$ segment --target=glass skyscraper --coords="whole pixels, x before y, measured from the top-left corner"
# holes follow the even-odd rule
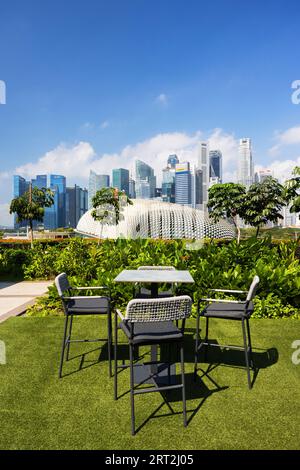
[[[164,202],[168,202],[175,203],[175,172],[176,164],[179,163],[179,159],[178,159],[177,155],[170,155],[168,159],[167,166],[167,167],[163,169],[162,192],[162,199]]]
[[[50,188],[56,195],[53,207],[56,214],[57,226],[52,228],[65,227],[66,219],[66,177],[61,175],[50,175]]]
[[[129,195],[129,170],[121,168],[117,169],[113,169],[112,173],[113,179],[113,187],[118,189],[121,191],[125,191],[126,194]]]
[[[47,175],[37,175],[35,179],[32,179],[32,187],[35,187],[39,189],[46,188],[47,188]]]
[[[88,193],[87,189],[83,189],[76,185],[73,187],[66,187],[66,226],[69,227],[76,228],[79,220],[82,216],[88,209]]]
[[[210,169],[209,171],[210,183],[214,182],[215,183],[222,183],[222,154],[220,150],[211,150],[209,153],[209,157]]]
[[[89,209],[92,208],[92,200],[98,190],[105,188],[110,186],[110,177],[109,175],[97,174],[93,171],[91,169],[89,177],[88,198],[88,205]]]
[[[192,190],[191,192],[192,180],[191,175],[190,166],[189,162],[180,163],[176,164],[175,183],[175,202],[178,204],[191,206],[192,202]]]
[[[137,198],[144,199],[155,198],[156,179],[153,168],[144,162],[140,160],[136,160],[136,194]]]

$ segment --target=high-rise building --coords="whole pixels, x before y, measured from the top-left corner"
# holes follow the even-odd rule
[[[210,185],[213,184],[218,183],[222,183],[222,154],[220,150],[211,150],[209,153],[209,178]]]
[[[66,226],[69,227],[76,228],[77,224],[79,220],[82,216],[88,209],[88,193],[87,189],[83,189],[76,185],[73,187],[66,187]]]
[[[29,182],[25,180],[26,179],[18,175],[14,175],[13,178],[13,198],[16,198],[22,196],[29,188]],[[17,223],[16,219],[17,217],[15,213],[14,215],[14,228],[17,229],[28,226],[26,222],[18,223]]]
[[[167,163],[168,167],[173,168],[171,169],[175,169],[177,163],[178,165],[179,161],[179,160],[176,154],[171,154],[173,155],[169,155]]]
[[[269,177],[273,177],[273,174],[271,169],[264,168],[255,173],[255,182],[260,182],[260,183],[264,181],[265,179]]]
[[[238,183],[245,185],[248,188],[254,181],[254,168],[252,154],[252,147],[250,138],[240,138],[239,149],[238,172]]]
[[[57,224],[55,228],[61,227],[65,227],[66,219],[66,177],[61,175],[55,175],[51,174],[50,177],[50,189],[56,194],[53,209],[56,213],[56,218]]]
[[[175,172],[176,164],[179,163],[178,158],[176,155],[170,155],[168,159],[168,163],[166,168],[163,169],[162,190],[162,199],[164,202],[168,202],[175,203]]]
[[[120,169],[113,169],[112,173],[113,179],[113,187],[118,189],[121,191],[125,191],[126,194],[129,195],[129,170],[122,168],[118,168]]]
[[[129,182],[129,196],[131,199],[135,199],[136,197],[135,181],[134,179],[130,177]]]
[[[94,171],[90,170],[89,180],[88,195],[88,205],[89,209],[92,208],[92,200],[98,190],[105,188],[110,186],[110,176],[108,175],[96,174]]]
[[[153,168],[147,164],[140,160],[136,160],[135,168],[136,172],[136,194],[137,198],[144,199],[155,198],[156,179]]]
[[[180,163],[176,164],[175,181],[175,202],[178,204],[191,206],[192,202],[192,180],[191,175],[190,166],[189,162]]]
[[[207,211],[208,194],[210,171],[209,148],[207,142],[199,142],[198,161],[197,165],[194,169],[194,172],[192,176],[192,203],[193,207],[203,211]]]
[[[37,175],[35,179],[32,179],[32,185],[33,189],[35,187],[39,189],[47,188],[47,175]]]

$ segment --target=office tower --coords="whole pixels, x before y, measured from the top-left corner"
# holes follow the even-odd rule
[[[136,197],[135,180],[132,178],[130,178],[129,181],[129,196],[131,199],[135,199]]]
[[[202,186],[201,191],[202,191],[202,198],[199,198],[203,201],[200,203],[196,203],[195,206],[198,209],[206,211],[207,209],[208,196],[209,180],[209,166],[210,168],[209,159],[209,148],[207,142],[200,142],[199,145],[198,163],[198,167],[196,167],[202,171],[202,183],[201,181]],[[195,189],[195,198],[196,196],[196,192],[201,189],[196,188]],[[198,180],[195,177],[195,185]]]
[[[167,163],[168,167],[173,168],[171,169],[175,169],[177,163],[178,165],[179,161],[179,160],[176,154],[171,154],[173,155],[169,155]]]
[[[66,177],[61,175],[50,175],[50,189],[56,194],[54,205],[54,210],[56,213],[56,220],[57,226],[52,228],[58,228],[65,227],[66,217]]]
[[[175,202],[178,204],[191,206],[192,202],[192,191],[191,184],[192,186],[190,166],[189,162],[185,162],[176,164],[175,171]]]
[[[76,228],[77,224],[79,220],[82,216],[88,209],[88,193],[87,189],[83,189],[76,185],[73,187],[66,187],[66,226],[69,227]]]
[[[32,185],[33,189],[34,187],[40,189],[47,188],[47,175],[37,175],[36,178],[31,180]]]
[[[14,175],[13,178],[13,198],[16,198],[22,196],[29,188],[29,182],[27,181],[22,177],[18,175]],[[17,223],[16,219],[17,217],[15,213],[14,216],[14,229],[18,229],[22,227],[26,227],[28,225],[27,222]]]
[[[59,227],[58,222],[58,215],[59,197],[59,193],[57,188],[52,187],[51,190],[53,192],[53,196],[54,202],[52,206],[48,207],[45,208],[44,217],[44,228],[47,230],[54,230]]]
[[[202,209],[203,211],[203,172],[201,168],[196,167],[194,171],[194,181],[193,188],[194,186],[193,203],[193,207],[198,209]]]
[[[156,188],[155,189],[155,198],[163,199],[162,198],[162,188],[158,188],[160,187]]]
[[[126,194],[129,195],[129,170],[121,168],[117,169],[113,169],[112,173],[113,179],[113,187],[118,189],[121,191],[125,191]]]
[[[250,138],[245,138],[241,139],[240,138],[239,149],[238,172],[238,183],[245,185],[248,188],[254,181],[254,168],[252,154],[252,147]]]
[[[168,202],[175,203],[175,168],[177,163],[179,163],[178,159],[176,155],[170,155],[168,159],[168,163],[166,168],[163,169],[162,190],[162,199],[164,202]]]
[[[220,150],[211,150],[209,153],[209,178],[210,185],[213,184],[218,183],[222,183],[222,154]]]
[[[155,198],[156,179],[153,168],[148,165],[140,160],[136,160],[135,168],[136,172],[136,194],[137,198],[144,199]]]
[[[273,177],[273,175],[272,170],[265,168],[260,170],[256,173],[255,174],[255,182],[263,182],[266,178]]]
[[[88,206],[90,210],[92,207],[92,200],[98,190],[105,188],[110,186],[110,177],[111,176],[107,175],[96,174],[94,171],[90,170],[89,180],[88,195]]]

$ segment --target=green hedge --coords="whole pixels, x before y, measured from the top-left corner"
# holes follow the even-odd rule
[[[53,279],[59,272],[65,272],[71,277],[72,283],[79,285],[97,285],[106,284],[111,288],[114,304],[123,307],[132,295],[132,286],[114,283],[113,279],[124,268],[136,268],[141,265],[172,265],[179,269],[188,269],[195,280],[195,285],[181,285],[181,292],[191,294],[195,301],[201,296],[207,295],[209,288],[215,287],[247,290],[254,275],[257,274],[261,280],[255,303],[255,317],[300,317],[300,280],[299,243],[293,241],[274,243],[269,239],[253,239],[244,240],[238,245],[235,240],[228,242],[208,240],[204,242],[190,242],[182,240],[165,241],[159,240],[106,240],[98,244],[92,241],[76,238],[69,240],[65,240],[58,244],[48,244],[36,242],[33,250],[0,249],[0,275],[11,266],[24,274],[25,279]],[[50,287],[50,296],[40,300],[37,305],[29,310],[28,314],[53,314],[61,312],[55,289]]]

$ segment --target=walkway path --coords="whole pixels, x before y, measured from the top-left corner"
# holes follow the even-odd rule
[[[53,281],[24,281],[16,283],[8,282],[0,282],[0,322],[1,322],[12,316],[23,314],[29,306],[33,305],[37,297],[44,295],[47,291],[47,287],[51,285]]]

